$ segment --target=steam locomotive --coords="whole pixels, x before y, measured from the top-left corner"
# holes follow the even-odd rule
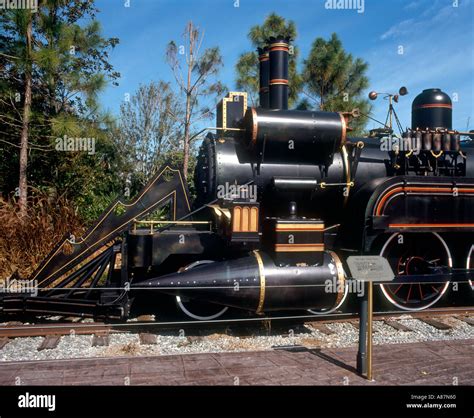
[[[372,137],[352,138],[350,124],[358,112],[332,112],[288,109],[288,62],[289,38],[273,37],[259,51],[260,75],[259,108],[249,107],[245,92],[231,92],[217,105],[215,133],[208,133],[199,150],[195,176],[196,200],[191,204],[182,173],[168,166],[162,167],[131,203],[117,199],[79,240],[66,235],[29,279],[9,278],[22,292],[6,288],[0,296],[1,313],[57,314],[117,318],[127,317],[139,300],[145,300],[158,311],[170,301],[174,301],[182,312],[195,320],[214,319],[224,315],[229,308],[260,314],[273,312],[309,310],[313,314],[326,314],[343,310],[351,297],[349,273],[345,261],[349,255],[376,254],[387,258],[396,276],[394,283],[380,285],[380,304],[393,309],[413,311],[429,308],[449,294],[450,284],[459,284],[459,292],[471,299],[474,274],[474,163],[474,149],[470,134],[452,129],[452,104],[449,96],[439,89],[426,89],[412,103],[412,125],[400,138],[389,133]],[[158,219],[153,215],[162,207],[168,207],[169,220]]]

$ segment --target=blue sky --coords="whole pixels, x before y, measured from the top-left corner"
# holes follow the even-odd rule
[[[328,38],[335,31],[340,37],[346,50],[369,63],[368,77],[371,91],[396,92],[401,85],[407,86],[410,94],[401,99],[397,109],[402,125],[409,126],[411,101],[423,89],[437,86],[459,101],[454,103],[453,128],[464,130],[470,117],[469,129],[474,129],[473,109],[474,105],[474,0],[364,0],[363,14],[354,9],[338,10],[324,8],[327,0],[239,0],[239,7],[235,7],[236,0],[129,0],[131,7],[125,7],[126,0],[97,0],[97,6],[101,11],[98,16],[106,36],[119,37],[120,43],[111,54],[111,62],[122,75],[118,87],[109,86],[101,95],[103,107],[117,114],[126,93],[133,94],[141,83],[162,79],[172,81],[172,74],[165,60],[166,45],[171,39],[179,43],[186,23],[191,20],[206,32],[203,47],[219,46],[224,59],[224,67],[220,74],[221,81],[232,90],[236,90],[234,65],[241,53],[252,49],[246,34],[251,26],[262,23],[269,13],[275,12],[295,22],[298,32],[296,43],[300,49],[300,61],[306,57],[314,39],[318,37]],[[375,102],[372,114],[376,119],[384,120],[387,108],[386,102],[380,98]],[[376,123],[370,122],[368,128],[376,127]],[[398,54],[401,45],[404,54]],[[352,0],[356,5],[359,0]]]

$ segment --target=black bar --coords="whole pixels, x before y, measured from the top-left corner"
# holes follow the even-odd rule
[[[354,417],[427,417],[431,418],[444,417],[472,417],[472,387],[465,386],[421,387],[408,386],[365,387],[348,385],[344,386],[264,387],[260,386],[154,387],[119,386],[99,387],[89,387],[13,386],[0,388],[0,413],[2,418],[19,417],[55,417],[112,417],[116,418],[123,417],[204,417],[208,418],[219,417],[259,418],[268,417],[276,418],[281,417],[301,418]],[[54,412],[45,408],[19,408],[19,396],[27,394],[32,395],[56,395]],[[426,402],[452,404],[456,407],[443,409],[423,408]],[[418,401],[412,397],[430,396],[436,400]],[[421,404],[422,408],[412,409],[406,405]],[[438,396],[449,396],[448,400],[437,400]]]
[[[364,282],[364,291],[360,305],[360,313],[359,336],[359,342],[357,358],[357,370],[360,375],[365,375],[367,372],[367,332],[368,310],[368,284]]]

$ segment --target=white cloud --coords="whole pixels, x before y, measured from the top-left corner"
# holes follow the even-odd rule
[[[410,19],[404,20],[391,27],[384,33],[380,36],[380,39],[383,40],[407,34],[414,29],[413,27],[415,23],[414,19]]]
[[[371,50],[368,55],[369,67],[370,90],[396,92],[400,86],[407,85],[411,98],[401,98],[398,111],[404,125],[409,124],[410,118],[410,102],[423,88],[440,87],[449,94],[462,91],[464,100],[455,104],[455,122],[465,125],[466,115],[473,115],[473,86],[466,86],[465,80],[470,79],[474,70],[474,53],[472,49],[472,40],[473,34],[471,1],[465,0],[459,3],[459,7],[453,7],[451,3],[435,1],[420,14],[401,21],[391,27],[382,34],[377,47]],[[374,108],[372,114],[379,120],[383,118],[386,112],[386,103],[380,100],[373,102]],[[403,56],[396,53],[400,44],[404,49]],[[460,116],[456,122],[456,115]]]

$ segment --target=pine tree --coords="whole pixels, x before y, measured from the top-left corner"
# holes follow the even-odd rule
[[[20,213],[25,215],[29,183],[34,179],[41,180],[40,172],[48,182],[52,180],[53,168],[70,167],[77,156],[54,154],[53,138],[64,135],[73,136],[93,136],[101,131],[97,120],[102,119],[97,103],[97,94],[106,84],[107,78],[113,81],[119,76],[108,61],[108,51],[118,43],[117,38],[105,39],[101,36],[100,24],[95,20],[96,11],[93,0],[43,0],[35,13],[28,9],[6,10],[0,14],[0,30],[2,43],[0,47],[0,104],[3,116],[0,122],[3,128],[8,127],[8,140],[1,145],[19,149],[19,156],[8,162],[2,161],[0,169],[11,172],[11,164],[19,163],[18,190],[18,201]],[[16,145],[14,135],[20,138]]]
[[[350,111],[355,108],[359,109],[362,114],[367,115],[370,111],[369,101],[362,95],[369,83],[366,74],[368,64],[359,58],[355,58],[345,51],[337,34],[333,33],[328,41],[318,37],[313,43],[307,59],[304,61],[303,78],[306,99],[305,103],[300,103],[300,108],[315,108],[327,111]],[[361,134],[367,121],[366,117],[362,116],[352,121],[353,134]]]

